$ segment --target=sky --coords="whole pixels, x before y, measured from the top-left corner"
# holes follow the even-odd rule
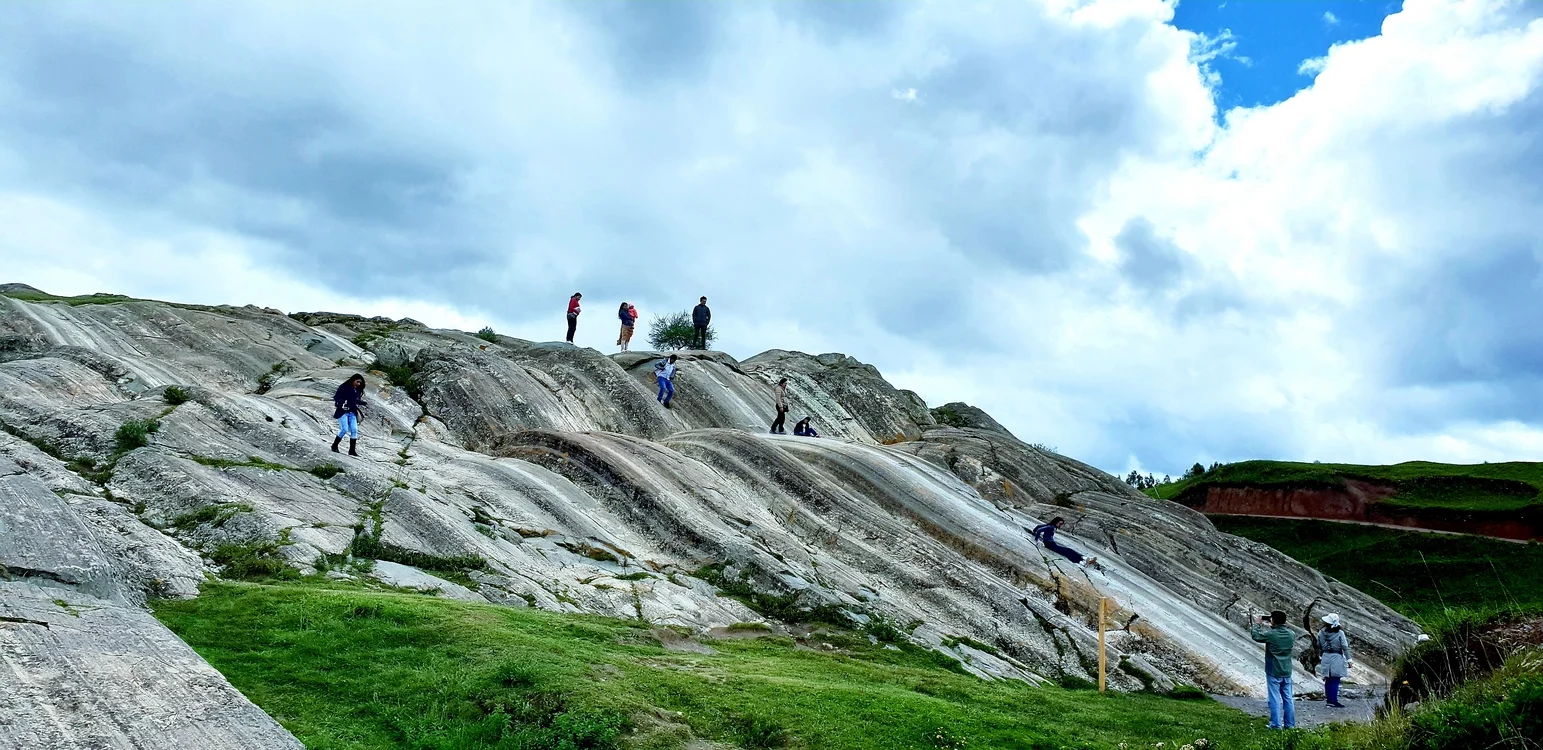
[[[1181,473],[1190,463],[1265,458],[1354,462],[1526,460],[1543,454],[1543,2],[1512,0],[1293,3],[1108,0],[849,2],[374,2],[76,3],[7,3],[0,30],[0,277],[63,295],[104,291],[178,301],[409,316],[432,325],[557,340],[568,294],[585,292],[578,343],[611,351],[619,301],[634,302],[646,318],[710,298],[723,349],[742,359],[769,348],[853,354],[935,405],[960,399],[984,408],[1020,436],[1113,472]]]

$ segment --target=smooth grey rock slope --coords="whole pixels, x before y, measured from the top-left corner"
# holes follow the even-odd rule
[[[1374,679],[1417,632],[1412,624],[1378,604],[1264,547],[1215,531],[1203,517],[1177,504],[1151,500],[1091,467],[1023,444],[1003,430],[941,427],[917,395],[891,387],[875,369],[845,356],[772,351],[741,362],[720,353],[683,353],[674,410],[656,403],[650,352],[609,356],[566,344],[482,339],[415,323],[328,313],[286,315],[256,308],[198,308],[139,301],[73,305],[0,300],[0,459],[44,493],[1,513],[29,562],[2,560],[14,581],[5,602],[25,600],[14,586],[55,586],[127,607],[149,596],[192,596],[205,571],[220,572],[235,550],[260,561],[338,569],[350,556],[378,558],[373,575],[447,595],[706,629],[761,617],[714,586],[735,580],[803,608],[833,606],[858,621],[881,617],[984,677],[1051,681],[1093,677],[1098,597],[1114,601],[1113,684],[1121,690],[1186,682],[1238,695],[1258,692],[1259,651],[1241,628],[1249,613],[1283,606],[1301,616],[1332,608],[1354,621],[1363,679]],[[371,372],[359,459],[330,453],[332,389],[356,370]],[[1106,573],[1088,573],[1037,547],[1026,529],[1054,515],[1068,517],[1067,540],[1102,559]],[[770,384],[785,376],[792,386],[794,418],[811,415],[829,438],[813,440],[764,434],[772,412]],[[129,419],[160,419],[148,446],[122,452],[113,432]],[[52,645],[32,640],[5,653],[8,668],[25,676]],[[191,398],[175,406],[164,395],[175,384]],[[427,565],[439,579],[398,565],[405,560]]]

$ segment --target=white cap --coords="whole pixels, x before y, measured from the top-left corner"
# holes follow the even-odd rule
[[[1338,627],[1340,624],[1340,619],[1338,614],[1330,614],[1321,618],[1324,623],[1332,627]]]

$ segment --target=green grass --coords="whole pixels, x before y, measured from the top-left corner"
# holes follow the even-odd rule
[[[1438,627],[1456,614],[1501,612],[1543,612],[1543,544],[1520,544],[1479,537],[1406,531],[1321,521],[1218,516],[1211,518],[1218,529],[1267,544],[1320,571],[1383,601],[1394,609],[1429,627]]]
[[[983,681],[945,669],[931,652],[873,646],[863,633],[834,633],[820,637],[838,650],[798,648],[787,636],[709,642],[715,655],[666,652],[646,623],[307,584],[210,583],[197,600],[155,602],[156,615],[310,748],[682,748],[689,733],[742,747],[867,748],[934,748],[943,739],[971,748],[1116,748],[1120,742],[1182,744],[1204,736],[1226,749],[1258,747],[1264,734],[1261,722],[1209,701],[1185,701],[1150,694],[1120,695]]]
[[[1543,501],[1539,501],[1539,492],[1543,490],[1543,463],[1517,462],[1470,465],[1411,462],[1385,466],[1304,463],[1255,460],[1221,466],[1198,477],[1155,487],[1147,491],[1149,495],[1162,499],[1180,499],[1190,490],[1213,486],[1227,486],[1332,488],[1342,486],[1346,478],[1392,484],[1398,491],[1384,504],[1411,508],[1475,511],[1543,513]]]

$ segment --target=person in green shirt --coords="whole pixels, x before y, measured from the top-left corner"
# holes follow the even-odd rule
[[[1286,626],[1287,616],[1283,611],[1271,611],[1268,617],[1261,616],[1260,622],[1252,625],[1250,631],[1252,639],[1265,644],[1265,660],[1269,714],[1269,728],[1274,729],[1290,729],[1295,727],[1293,696],[1292,663],[1296,635]],[[1272,626],[1267,630],[1264,626],[1265,621]]]

